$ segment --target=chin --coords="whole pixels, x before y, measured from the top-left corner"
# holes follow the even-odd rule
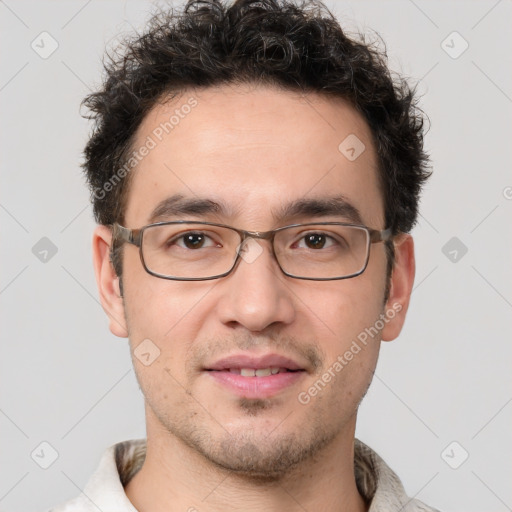
[[[327,433],[325,429],[315,428],[309,432],[301,431],[283,433],[279,436],[275,433],[282,421],[269,432],[256,432],[247,428],[240,431],[227,434],[216,442],[210,438],[208,443],[196,442],[193,447],[210,462],[218,467],[233,473],[242,478],[265,483],[277,482],[290,475],[297,467],[302,465],[308,460],[312,461],[336,436],[335,432]]]

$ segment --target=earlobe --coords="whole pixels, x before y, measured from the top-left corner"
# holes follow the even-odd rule
[[[116,274],[110,259],[110,250],[112,239],[112,233],[108,226],[100,225],[96,227],[93,236],[93,260],[96,280],[102,306],[110,321],[110,329],[113,334],[120,337],[128,337],[128,332],[126,323],[123,299],[121,293],[119,279]]]
[[[385,310],[387,321],[382,333],[382,341],[388,341],[394,340],[400,333],[403,327],[410,300],[415,274],[415,267],[414,244],[412,236],[407,234],[400,234],[395,241],[395,261],[392,272],[389,297],[386,303]]]

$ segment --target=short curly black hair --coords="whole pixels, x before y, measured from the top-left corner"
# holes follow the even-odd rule
[[[86,146],[84,168],[90,187],[95,217],[98,223],[108,225],[123,221],[130,174],[120,180],[119,173],[130,155],[135,134],[144,117],[162,99],[192,88],[231,84],[261,84],[304,93],[312,92],[346,99],[363,116],[371,130],[379,163],[387,227],[395,234],[410,232],[417,219],[419,195],[423,183],[429,176],[427,155],[423,148],[425,114],[418,106],[415,88],[411,88],[404,77],[389,72],[385,48],[381,51],[376,43],[367,44],[363,34],[357,40],[346,35],[333,15],[321,0],[302,0],[300,4],[287,0],[236,0],[228,6],[219,0],[189,0],[182,11],[161,12],[153,16],[145,32],[125,41],[105,64],[106,75],[102,88],[86,97],[84,102],[95,122],[93,132]],[[121,277],[121,257],[115,249],[112,263]],[[388,276],[393,264],[393,247],[388,243]]]

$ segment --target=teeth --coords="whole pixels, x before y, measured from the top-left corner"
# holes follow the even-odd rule
[[[230,369],[230,372],[233,373],[239,374],[244,377],[262,377],[267,376],[274,375],[280,372],[280,368],[276,367],[270,367],[268,368],[257,369],[247,368],[241,368],[240,370],[236,369]]]

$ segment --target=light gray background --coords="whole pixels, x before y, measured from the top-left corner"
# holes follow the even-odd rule
[[[511,137],[512,81],[510,62],[512,8],[511,1],[369,1],[335,2],[327,2],[347,28],[376,29],[387,43],[391,67],[421,82],[422,104],[433,123],[425,141],[433,159],[434,174],[424,192],[420,222],[416,229],[417,279],[407,323],[399,340],[383,345],[374,382],[360,410],[357,436],[377,451],[400,476],[408,493],[444,511],[512,511],[511,375],[512,287],[510,218],[512,213]],[[1,402],[0,407],[1,449],[0,510],[38,512],[79,494],[97,465],[102,452],[114,442],[145,436],[143,400],[133,372],[127,342],[111,335],[98,300],[91,262],[90,240],[94,222],[79,164],[90,125],[79,116],[79,102],[100,80],[100,61],[105,45],[120,33],[142,26],[153,3],[136,1],[24,1],[0,0],[2,74],[0,81],[2,186],[0,194],[1,244],[0,304],[2,312]],[[45,30],[60,44],[57,50],[45,60],[30,47]],[[42,237],[48,237],[59,251],[44,264],[31,251]],[[469,249],[453,263],[441,250],[455,236]],[[46,440],[60,455],[47,470],[39,466],[52,452],[39,444]],[[456,30],[470,45],[456,60],[445,52],[459,53],[464,41],[451,33]],[[465,449],[470,457],[457,469],[450,468],[461,462]]]

